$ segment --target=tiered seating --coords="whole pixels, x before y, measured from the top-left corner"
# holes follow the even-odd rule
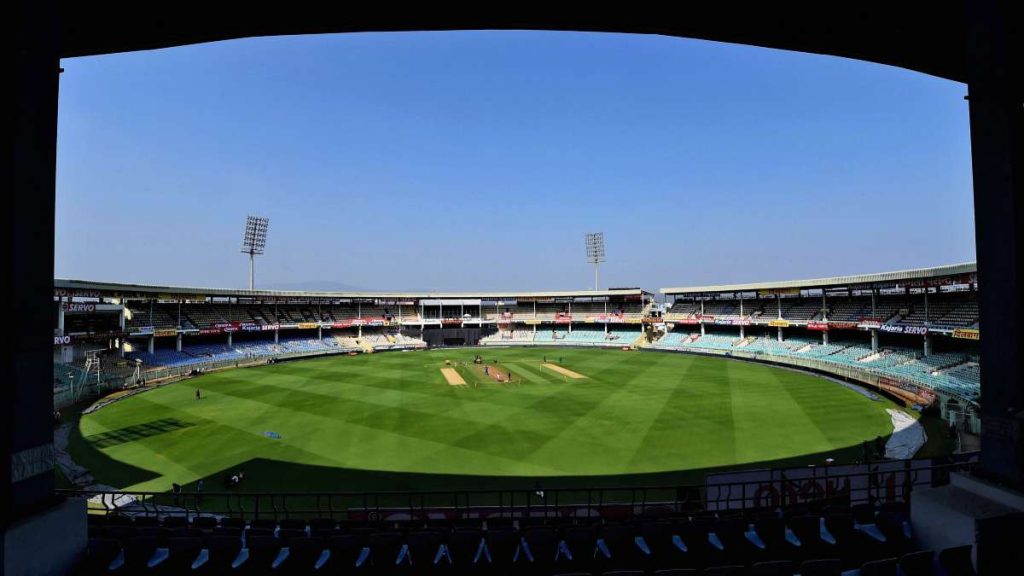
[[[129,331],[136,328],[151,326],[158,328],[174,328],[178,326],[177,315],[177,305],[159,304],[154,304],[151,311],[149,304],[133,304],[128,307],[130,318],[126,318],[125,324]]]
[[[965,381],[976,385],[980,384],[980,365],[974,361],[969,362],[949,369],[945,371],[946,375],[955,379]]]
[[[871,316],[871,302],[870,297],[838,297],[834,298],[828,298],[827,303],[829,308],[828,319],[832,321],[851,322],[860,322],[863,318]]]
[[[622,332],[610,332],[606,334],[603,330],[594,330],[574,329],[572,332],[567,334],[566,341],[568,342],[601,344],[612,343],[619,344],[628,342],[624,340]]]
[[[704,315],[719,317],[717,316],[738,315],[739,311],[739,301],[721,300],[708,300],[704,302]]]
[[[468,518],[453,520],[358,521],[329,518],[270,518],[265,514],[253,519],[171,516],[89,516],[89,547],[77,572],[87,574],[156,572],[170,574],[189,572],[299,575],[348,573],[387,576],[411,574],[558,574],[686,576],[700,573],[722,575],[838,575],[844,570],[860,568],[862,574],[902,573],[911,575],[941,573],[956,576],[973,576],[970,546],[940,551],[913,551],[906,504],[895,502],[878,505],[808,507],[748,514],[703,512],[654,518],[626,518],[617,522],[594,517],[517,518],[490,516],[484,520]]]
[[[480,344],[485,344],[502,343],[506,344],[511,343],[525,343],[534,341],[534,334],[532,330],[520,330],[506,331],[502,330],[481,338]]]
[[[945,326],[955,328],[962,328],[977,327],[979,323],[979,313],[977,300],[972,298],[964,301],[956,305],[947,313],[932,323],[938,326]]]
[[[568,335],[568,330],[566,329],[551,330],[542,328],[539,328],[535,334],[534,339],[535,342],[561,342],[565,340]]]
[[[701,309],[699,301],[675,301],[666,314],[672,315],[675,317],[682,317],[691,318],[699,314]]]
[[[805,322],[820,318],[821,314],[821,299],[809,298],[807,299],[788,299],[782,300],[782,317],[788,320],[798,322]]]
[[[734,350],[734,343],[738,341],[738,336],[724,335],[706,334],[688,343],[684,343],[683,346],[720,350]]]
[[[683,346],[683,341],[692,338],[693,334],[687,332],[673,331],[665,334],[658,340],[652,344],[653,348],[669,349]]]
[[[217,306],[202,304],[183,304],[181,307],[182,314],[188,318],[195,328],[210,326],[215,324],[228,322],[227,318],[221,314],[222,310],[221,306]]]
[[[671,332],[652,345],[652,348],[674,350],[700,349],[770,355],[773,360],[784,362],[788,358],[811,358],[830,363],[857,368],[873,374],[911,381],[938,391],[954,394],[975,401],[980,394],[980,370],[976,363],[962,354],[954,353],[937,354],[924,358],[915,350],[886,348],[874,353],[866,342],[834,341],[827,345],[820,344],[817,340],[804,339],[792,339],[780,342],[771,338],[755,338],[739,339],[738,335],[693,335],[682,332]]]
[[[883,321],[893,320],[891,319],[903,310],[908,310],[912,308],[910,300],[902,296],[886,296],[876,298],[876,306],[873,316]],[[870,307],[867,314],[871,315]]]

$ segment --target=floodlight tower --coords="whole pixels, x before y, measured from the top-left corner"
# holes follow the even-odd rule
[[[603,232],[596,232],[594,233],[586,233],[585,237],[587,261],[594,265],[594,290],[599,290],[599,285],[598,278],[599,264],[605,262],[605,248]]]
[[[242,248],[241,252],[249,255],[249,290],[254,290],[254,256],[263,254],[266,243],[266,239],[269,222],[268,218],[249,215],[246,221]]]

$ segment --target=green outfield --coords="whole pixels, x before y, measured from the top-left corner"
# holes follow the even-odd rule
[[[744,465],[787,465],[861,458],[861,442],[890,434],[889,401],[876,401],[824,379],[790,370],[720,358],[664,353],[578,349],[510,348],[445,350],[331,357],[219,372],[156,389],[113,404],[82,418],[69,448],[73,459],[90,469],[98,482],[121,488],[165,491],[174,481],[187,487],[204,478],[207,490],[220,489],[225,474],[244,469],[246,491],[436,490],[522,486],[542,476],[547,485],[662,484],[699,481],[706,469]],[[513,375],[513,383],[498,382],[471,364],[476,353]],[[452,366],[467,384],[454,386],[441,370]],[[545,360],[584,377],[574,378],[542,366]],[[198,387],[204,398],[194,399]]]

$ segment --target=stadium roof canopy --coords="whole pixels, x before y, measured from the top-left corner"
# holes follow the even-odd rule
[[[793,289],[814,289],[857,286],[939,278],[976,273],[977,269],[976,263],[962,263],[935,267],[878,273],[813,279],[737,284],[685,287],[663,288],[659,292],[668,295],[704,294],[711,293],[727,293]]]
[[[354,291],[296,291],[258,290],[151,285],[63,279],[54,279],[54,289],[73,295],[96,294],[109,297],[169,299],[175,298],[194,299],[209,297],[239,298],[350,299],[491,299],[564,298],[571,297],[578,298],[640,296],[652,294],[638,288],[600,290],[520,292],[514,291],[488,292],[418,292]]]

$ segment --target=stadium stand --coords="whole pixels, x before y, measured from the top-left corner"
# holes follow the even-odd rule
[[[736,335],[707,334],[703,336],[685,331],[674,331],[666,334],[651,346],[656,349],[671,350],[702,350],[761,354],[782,362],[789,358],[808,357],[830,363],[862,369],[870,373],[915,383],[937,391],[976,401],[980,396],[980,367],[968,355],[961,353],[938,353],[925,357],[916,350],[893,347],[885,347],[874,353],[868,344],[846,341],[834,341],[826,345],[804,338],[789,339],[780,342],[772,338],[740,338]]]
[[[80,573],[141,572],[273,573],[286,575],[351,572],[389,576],[413,573],[600,574],[607,576],[683,576],[693,574],[793,575],[878,574],[942,574],[973,576],[970,545],[939,550],[919,550],[906,531],[909,519],[908,503],[898,501],[875,504],[838,505],[718,515],[701,511],[664,517],[631,517],[615,520],[589,516],[527,519],[510,517],[394,520],[358,520],[316,516],[308,519],[266,516],[247,518],[181,514],[169,511],[134,516],[114,514],[89,515],[89,545],[80,567]]]

